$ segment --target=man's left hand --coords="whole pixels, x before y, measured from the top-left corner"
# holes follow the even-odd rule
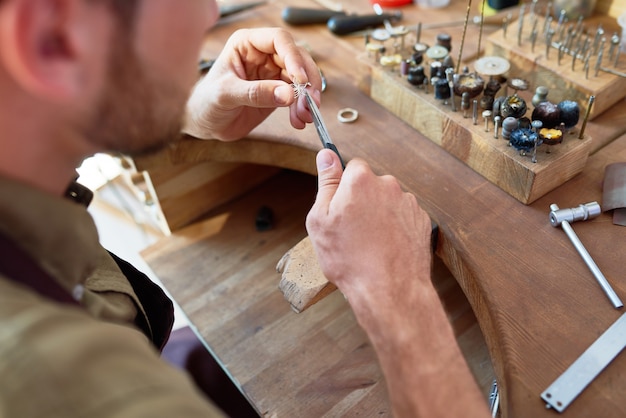
[[[290,107],[289,115],[291,124],[295,129],[301,129],[313,120],[303,98],[296,98],[291,83],[296,82],[302,84],[311,83],[310,91],[315,101],[319,103],[321,84],[321,76],[318,68],[309,53],[297,45],[289,32],[279,28],[240,29],[231,36],[217,59],[206,76],[197,83],[188,102],[184,132],[202,139],[216,139],[231,141],[244,137],[278,107]]]

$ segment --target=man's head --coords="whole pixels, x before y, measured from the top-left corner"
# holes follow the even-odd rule
[[[125,4],[125,0],[112,0],[112,7],[121,26],[119,31],[114,34],[114,45],[108,65],[108,89],[101,98],[92,122],[88,126],[87,137],[108,148],[133,154],[161,146],[179,135],[185,103],[197,74],[197,61],[200,41],[204,33],[214,21],[217,15],[213,0],[192,1],[192,6],[182,4],[179,0],[135,0],[138,4],[135,11]],[[137,18],[135,22],[127,19],[134,14]]]
[[[141,152],[176,136],[186,99],[196,78],[196,65],[201,42],[206,31],[217,18],[215,0],[0,0],[0,129],[6,137],[0,137],[0,145],[11,147],[10,151],[15,155],[31,153],[20,157],[30,165],[34,164],[33,154],[44,153],[46,158],[77,159],[76,164],[87,155],[98,151],[113,150],[131,153]],[[0,170],[9,171],[10,161],[2,160]]]

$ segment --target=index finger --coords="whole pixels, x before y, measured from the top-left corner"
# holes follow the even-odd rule
[[[242,37],[256,49],[261,52],[272,57],[275,64],[283,69],[282,74],[283,80],[289,82],[296,82],[302,84],[309,82],[316,90],[321,90],[321,76],[318,67],[309,53],[303,48],[296,43],[291,33],[284,29],[280,28],[259,28],[257,29],[244,29],[239,31]],[[254,31],[251,37],[248,31]]]

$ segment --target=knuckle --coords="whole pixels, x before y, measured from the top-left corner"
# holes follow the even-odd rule
[[[372,173],[367,164],[363,161],[359,159],[353,159],[348,165],[345,172],[352,181],[359,183],[365,180]]]
[[[261,105],[261,98],[260,83],[251,83],[247,93],[248,93],[248,99],[250,103],[257,106]]]
[[[399,182],[396,177],[388,174],[381,177],[381,178],[385,185],[393,191],[401,191],[401,187]]]
[[[332,176],[321,176],[319,179],[319,186],[322,187],[339,186],[341,179],[338,177]]]
[[[317,212],[314,207],[307,215],[305,221],[305,227],[308,233],[314,235],[321,229],[321,222]]]

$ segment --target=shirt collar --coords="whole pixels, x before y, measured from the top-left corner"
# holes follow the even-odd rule
[[[4,177],[0,177],[0,230],[24,250],[34,259],[39,261],[41,267],[71,293],[77,284],[82,284],[97,266],[100,246],[96,227],[85,206],[59,196],[54,196],[27,185]]]

